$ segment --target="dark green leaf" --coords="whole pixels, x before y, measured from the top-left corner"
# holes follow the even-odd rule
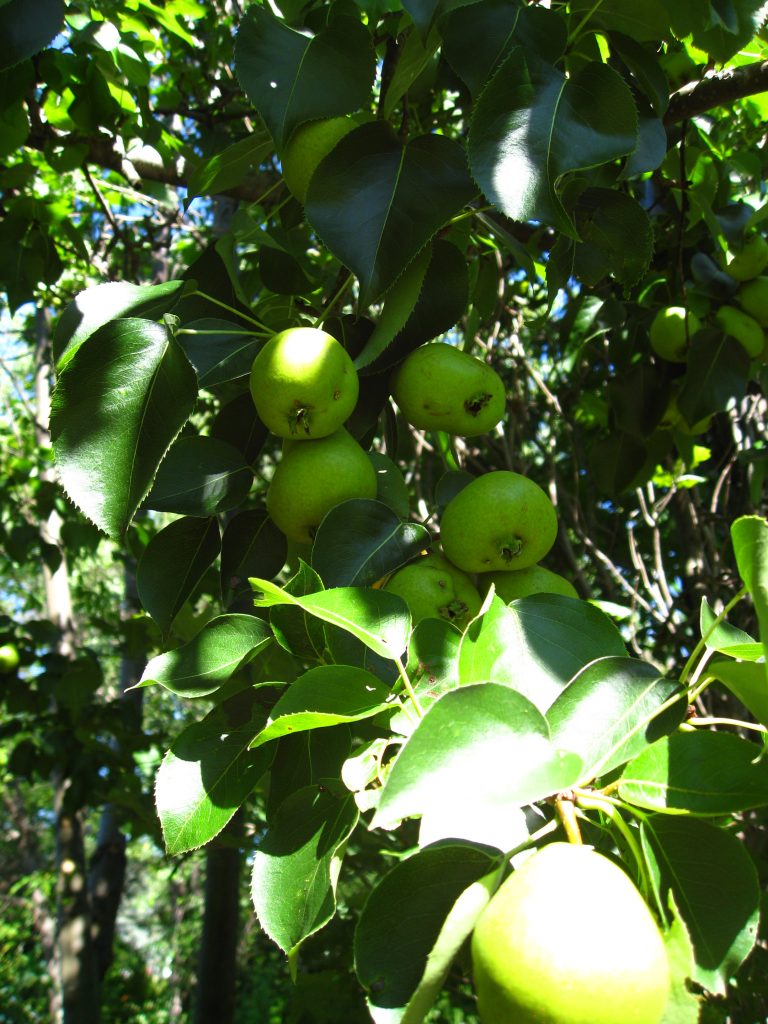
[[[515,45],[528,49],[553,65],[563,56],[567,42],[567,26],[563,17],[558,13],[538,7],[524,7],[519,3],[506,0],[485,0],[485,2],[456,6],[441,18],[440,24],[445,58],[467,85],[475,98],[499,63],[504,60]]]
[[[0,70],[13,67],[22,61],[36,54],[52,41],[63,26],[65,10],[63,0],[37,0],[31,5],[28,0],[9,0],[0,7]]]
[[[108,323],[91,335],[86,345],[81,345],[60,373],[52,399],[51,434],[62,484],[70,497],[96,525],[113,537],[120,537],[148,492],[161,460],[191,413],[198,390],[195,374],[185,355],[163,326],[142,319],[125,319]]]
[[[341,800],[313,785],[293,793],[282,802],[255,854],[252,879],[252,898],[262,928],[288,955],[293,954],[304,940],[317,931],[332,918],[335,912],[335,889],[343,848],[359,817],[352,797]]]
[[[653,251],[653,232],[649,218],[641,206],[630,196],[614,189],[590,188],[581,193],[575,207],[574,215],[577,232],[583,241],[575,249],[575,269],[588,284],[596,283],[608,272],[626,288],[636,283],[648,269]],[[595,277],[595,268],[600,271]]]
[[[258,260],[259,272],[265,287],[275,294],[288,295],[300,294],[310,289],[310,283],[297,260],[289,253],[273,246],[265,245],[260,248]]]
[[[721,63],[728,61],[746,45],[765,23],[765,5],[763,0],[728,0],[727,6],[718,4],[716,9],[726,9],[730,16],[726,21],[714,12],[705,31],[694,31],[694,42],[696,46],[710,54],[714,61]]]
[[[414,523],[404,522],[382,502],[365,499],[354,499],[337,506],[328,513],[318,529],[312,549],[312,565],[327,587],[370,586],[414,557],[430,543],[430,535],[426,528]]]
[[[587,64],[568,78],[557,68],[516,47],[484,90],[476,105],[470,130],[469,153],[472,172],[488,199],[514,220],[538,219],[578,240],[577,231],[557,192],[561,177],[567,172],[597,166],[632,152],[637,142],[637,114],[630,90],[616,72],[606,65],[595,62]]]
[[[211,389],[224,383],[246,377],[249,373],[256,354],[263,343],[263,336],[255,334],[245,326],[215,318],[204,318],[186,323],[182,331],[177,335],[177,339],[197,373],[200,387]]]
[[[574,0],[569,7],[579,22],[586,15],[590,16],[587,24],[593,29],[597,27],[620,32],[639,42],[648,41],[655,42],[667,34],[671,19],[664,3],[659,0],[643,0],[642,4],[628,4],[623,0],[602,0],[598,6],[588,0]]]
[[[695,953],[694,980],[714,993],[725,994],[727,982],[755,945],[760,909],[760,889],[754,865],[742,842],[734,835],[700,820],[660,814],[647,817],[642,827],[655,849],[664,890],[671,889],[681,917],[689,932]]]
[[[266,811],[268,821],[272,822],[276,811],[284,800],[291,794],[305,787],[312,786],[317,790],[324,786],[336,787],[351,747],[350,726],[340,725],[315,731],[283,736],[275,743],[276,751],[271,769]]]
[[[352,130],[323,161],[310,181],[305,208],[307,217],[328,248],[357,275],[361,286],[360,304],[365,306],[390,287],[402,272],[402,267],[414,257],[435,233],[477,193],[468,174],[465,156],[459,144],[441,135],[421,135],[404,145],[386,124],[376,121]],[[361,222],[366,224],[366,231],[360,231]]]
[[[250,393],[247,392],[227,403],[220,411],[211,428],[211,436],[230,444],[242,453],[245,460],[249,465],[256,467],[263,446],[268,436],[268,430],[257,415]]]
[[[151,490],[143,504],[145,508],[185,515],[207,517],[226,511],[239,505],[248,493],[253,482],[253,475],[239,451],[226,443],[206,436],[194,435],[179,438],[173,445],[161,464]]]
[[[220,536],[217,520],[185,517],[170,524],[153,537],[142,555],[137,568],[137,588],[142,605],[165,634],[169,632],[172,622],[204,574],[220,553]]]
[[[593,659],[611,655],[620,657],[625,654],[624,644],[616,627],[607,616],[586,602],[558,595],[541,594],[514,601],[508,606],[495,597],[488,611],[469,626],[462,638],[459,661],[461,684],[490,680],[507,685],[522,693],[541,711],[545,711],[575,674]]]
[[[287,650],[302,658],[312,660],[321,660],[324,656],[326,644],[324,628],[322,622],[311,614],[298,607],[287,605],[274,605],[270,612],[270,623],[280,644]],[[296,596],[304,596],[322,591],[323,585],[319,576],[307,563],[300,561],[298,572],[288,581],[284,589]]]
[[[706,598],[702,598],[700,613],[700,631],[708,649],[736,658],[747,661],[754,661],[764,656],[764,650],[761,644],[757,642],[748,634],[724,620],[717,622],[717,618],[707,602]]]
[[[731,734],[705,731],[695,731],[666,737],[639,754],[623,771],[619,788],[621,798],[633,804],[653,810],[701,815],[722,815],[731,814],[768,804],[768,761],[760,758],[764,751],[755,744]]]
[[[608,496],[615,497],[622,493],[635,479],[645,463],[647,452],[646,447],[641,440],[627,433],[617,431],[610,436],[593,442],[588,451],[589,468],[599,491]]]
[[[258,171],[259,165],[273,153],[273,143],[266,131],[256,131],[213,156],[203,161],[195,167],[189,178],[188,186],[187,205],[197,196],[219,194],[243,184]]]
[[[366,103],[374,75],[375,66],[372,40],[366,28],[358,21],[346,16],[338,16],[314,36],[295,31],[277,19],[265,5],[251,4],[238,30],[235,54],[235,64],[237,75],[248,97],[264,119],[279,150],[283,147],[292,131],[303,122],[350,113]]]
[[[268,767],[271,754],[269,748],[250,752],[247,745],[264,720],[265,712],[257,705],[248,703],[250,695],[242,694],[213,709],[201,722],[190,725],[178,736],[163,760],[156,779],[155,798],[167,852],[177,854],[200,847],[219,833],[236,812]]]
[[[448,691],[430,707],[396,760],[389,775],[371,827],[390,827],[405,817],[420,815],[427,821],[432,813],[457,822],[456,838],[487,842],[486,823],[503,824],[503,819],[515,809],[575,784],[582,767],[579,756],[555,748],[550,742],[546,720],[526,698],[511,688],[491,683],[482,683]],[[469,820],[480,832],[477,839],[461,827]]]
[[[749,357],[741,344],[734,339],[713,328],[705,328],[695,334],[691,340],[686,372],[678,399],[678,408],[687,422],[693,424],[714,413],[725,409],[731,401],[740,399],[745,393],[749,367]]]
[[[393,1024],[420,1024],[437,995],[450,965],[491,896],[498,876],[498,862],[487,852],[470,846],[446,844],[421,850],[397,865],[383,877],[367,899],[355,931],[354,949],[356,974],[366,992],[374,1020],[385,1019]]]
[[[273,578],[280,570],[285,562],[287,550],[285,537],[274,524],[264,509],[252,509],[239,513],[227,521],[222,538],[221,565],[222,591],[226,604],[252,592],[247,578],[254,576]]]
[[[680,724],[687,709],[686,700],[680,700],[666,713],[657,718],[659,707],[680,689],[678,684],[659,675],[658,671],[646,662],[624,657],[607,657],[598,659],[585,667],[560,694],[547,712],[552,741],[563,748],[576,752],[582,758],[585,770],[580,784],[585,784],[621,765]]]
[[[252,615],[233,614],[219,616],[209,621],[191,642],[152,659],[143,672],[139,685],[144,686],[157,682],[174,693],[188,697],[200,697],[212,695],[239,669],[274,639],[267,623]]]

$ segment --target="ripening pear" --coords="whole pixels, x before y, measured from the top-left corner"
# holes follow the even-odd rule
[[[664,942],[650,910],[631,879],[616,863],[589,847],[555,841],[532,855],[502,884],[479,918],[472,937],[472,958],[480,1019],[485,1024],[660,1024],[669,994],[669,967]]]
[[[515,599],[540,593],[549,593],[578,598],[578,594],[571,582],[561,575],[550,570],[543,566],[536,564],[523,569],[508,571],[499,571],[481,574],[478,580],[479,589],[485,593],[493,582],[496,593],[506,604]]]
[[[317,439],[330,435],[339,429],[355,408],[359,391],[359,382],[353,362],[343,346],[330,335],[317,328],[297,327],[285,330],[272,337],[255,356],[250,375],[250,389],[257,412],[263,423],[278,436],[295,440]]]
[[[474,436],[486,433],[494,427],[504,415],[506,401],[505,386],[493,367],[447,343],[437,342],[419,347],[408,356],[394,374],[392,382],[392,394],[407,421],[419,429],[440,430],[458,436]]]
[[[489,472],[475,479],[463,488],[445,507],[441,522],[441,543],[445,555],[457,567],[469,573],[523,569],[543,559],[553,546],[557,532],[557,519],[554,507],[544,490],[533,481],[518,473],[503,470]]]

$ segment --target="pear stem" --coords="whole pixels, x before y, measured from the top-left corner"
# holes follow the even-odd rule
[[[325,321],[331,314],[336,304],[355,278],[351,272],[346,278],[339,289],[327,304],[325,309],[316,320],[315,325],[315,329],[320,329],[323,325]]]
[[[555,796],[555,807],[556,813],[564,829],[568,842],[574,845],[583,845],[583,840],[575,809],[574,794],[570,791],[565,791]]]
[[[424,713],[401,659],[397,657],[396,663],[401,680],[408,695],[419,718],[423,717]]]
[[[269,335],[275,333],[269,327],[257,319],[246,314],[200,290],[196,289],[190,296],[198,296],[213,304],[218,306],[228,311],[241,319],[254,324]]]

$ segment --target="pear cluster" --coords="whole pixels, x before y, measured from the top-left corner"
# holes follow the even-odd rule
[[[376,496],[377,480],[373,465],[365,452],[342,426],[355,408],[359,391],[359,382],[354,364],[343,346],[329,334],[317,328],[298,327],[283,331],[271,338],[257,354],[251,369],[250,389],[259,417],[271,431],[284,439],[282,457],[273,474],[266,496],[267,508],[274,522],[287,537],[299,543],[311,543],[317,528],[328,511],[341,502],[354,498],[372,498]]]
[[[762,235],[756,234],[748,238],[740,248],[729,253],[719,276],[730,282],[730,289],[735,291],[735,303],[721,304],[711,315],[712,324],[740,343],[751,358],[767,358],[768,346],[764,328],[768,327],[768,276],[761,276],[768,266],[768,242]],[[651,348],[660,358],[672,363],[687,363],[692,338],[705,324],[695,312],[681,305],[669,305],[657,310],[650,325],[649,338]]]

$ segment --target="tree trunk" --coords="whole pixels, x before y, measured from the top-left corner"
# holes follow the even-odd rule
[[[239,919],[240,883],[242,864],[242,819],[239,812],[217,840],[208,846],[206,853],[206,874],[204,896],[204,917],[199,959],[194,1024],[233,1024],[235,1017],[235,992]]]

